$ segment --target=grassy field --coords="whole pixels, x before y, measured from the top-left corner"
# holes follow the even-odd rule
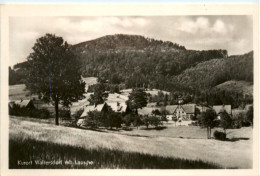
[[[185,159],[193,161],[202,161],[213,167],[216,165],[225,168],[252,168],[252,128],[245,128],[234,130],[228,130],[228,137],[233,140],[227,141],[219,141],[212,139],[209,140],[205,138],[206,134],[205,130],[198,127],[179,127],[167,126],[167,128],[160,130],[151,129],[149,130],[142,128],[130,130],[110,131],[106,131],[102,132],[57,126],[49,123],[26,120],[24,117],[22,120],[17,117],[14,118],[10,118],[10,140],[14,139],[15,141],[18,139],[22,141],[27,139],[45,142],[52,144],[63,145],[82,148],[86,150],[95,150],[100,148],[117,152],[138,153],[144,155],[164,157],[175,159]]]
[[[39,169],[49,168],[60,169],[69,169],[67,168],[76,169],[107,169],[105,168],[114,169],[120,168],[123,169],[182,169],[196,168],[213,169],[220,168],[218,166],[200,161],[194,161],[182,159],[157,156],[135,152],[126,152],[118,150],[113,150],[104,148],[88,149],[68,145],[64,145],[48,142],[38,141],[34,139],[23,139],[19,138],[17,139],[11,138],[9,142],[9,154],[10,158],[9,163],[9,169],[18,169],[16,168],[24,169],[30,168]],[[25,161],[28,164],[24,164]]]

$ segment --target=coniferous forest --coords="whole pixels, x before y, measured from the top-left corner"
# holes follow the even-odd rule
[[[181,95],[187,103],[192,102],[200,104],[207,102],[208,105],[219,104],[230,104],[234,107],[242,106],[253,102],[253,94],[241,90],[237,91],[234,89],[224,89],[218,85],[231,81],[242,81],[253,86],[253,51],[243,55],[229,56],[227,50],[207,50],[203,51],[189,50],[178,44],[167,41],[156,40],[135,35],[129,35],[117,34],[103,37],[71,46],[77,55],[81,65],[82,77],[98,77],[99,81],[126,88],[133,88],[137,87],[149,89],[153,88],[167,91],[171,94],[164,97],[166,104],[175,104],[176,97]],[[28,65],[28,61],[14,65],[13,69],[9,67],[9,85],[24,83],[26,76]]]

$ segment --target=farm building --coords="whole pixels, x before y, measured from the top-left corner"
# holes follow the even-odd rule
[[[14,105],[17,105],[22,108],[34,109],[35,108],[34,104],[32,100],[26,100],[20,99],[22,100],[10,101],[9,103],[9,107],[12,108],[13,108]]]
[[[88,113],[88,112],[95,111],[101,111],[99,112],[104,111],[105,111],[107,107],[107,104],[105,103],[101,104],[99,104],[95,106],[95,105],[88,106],[84,107],[84,110],[81,116],[79,117],[82,118],[87,117]]]
[[[195,111],[196,105],[194,104],[186,104],[182,105],[181,104],[177,105],[170,105],[166,106],[166,109],[170,114],[167,116],[168,120],[173,120],[170,118],[175,117],[179,120],[191,120],[192,116],[195,116]]]
[[[128,106],[125,102],[107,102],[107,105],[111,107],[113,111],[118,112],[124,113],[128,113],[131,112],[130,108]]]
[[[84,110],[81,116],[80,117],[82,118],[87,117],[88,112],[93,111],[105,111],[103,112],[107,111],[107,108],[110,107],[111,107],[111,109],[115,112],[120,112],[125,113],[123,112],[127,113],[131,111],[130,110],[128,106],[127,107],[126,103],[122,103],[116,102],[118,103],[110,102],[106,102],[102,104],[98,104],[97,106],[93,105],[84,107]]]

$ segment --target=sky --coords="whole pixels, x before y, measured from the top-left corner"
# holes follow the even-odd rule
[[[213,15],[209,16],[119,16],[112,16],[72,17],[10,17],[9,24],[9,46],[10,56],[9,65],[12,66],[17,63],[25,61],[28,55],[32,52],[32,48],[37,38],[43,36],[47,33],[51,33],[63,37],[69,44],[75,44],[89,40],[95,39],[106,35],[121,34],[127,34],[142,35],[146,37],[152,38],[165,41],[170,41],[184,46],[188,49],[200,50],[217,49],[226,49],[229,55],[243,54],[253,50],[253,27],[252,16],[240,16],[236,15],[232,16],[216,16]]]

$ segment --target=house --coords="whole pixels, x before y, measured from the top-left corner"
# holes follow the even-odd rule
[[[160,110],[160,107],[143,107],[142,109],[138,109],[138,114],[141,115],[146,115],[151,116],[152,115],[152,111],[157,110],[161,111]]]
[[[106,112],[108,109],[108,107],[112,107],[110,108],[115,112],[127,113],[131,112],[131,111],[127,104],[126,103],[112,102],[104,102],[106,103],[95,105],[97,106],[93,105],[92,105],[84,107],[84,110],[81,116],[79,117],[82,118],[87,117],[88,113],[88,112],[93,111]]]
[[[214,105],[213,108],[217,114],[219,114],[225,111],[230,115],[232,115],[232,112],[231,105]]]
[[[11,108],[15,107],[13,106],[16,105],[20,107],[20,108],[24,108],[33,109],[35,108],[34,104],[32,100],[26,100],[20,99],[22,100],[10,101],[9,104],[10,109]]]
[[[216,105],[214,106],[213,107],[213,108],[217,114],[218,115],[218,119],[220,119],[221,112],[222,114],[225,110],[230,116],[232,116],[232,112],[231,105]]]
[[[128,105],[124,102],[107,102],[107,105],[111,107],[114,112],[128,113],[131,112],[131,111]]]
[[[107,108],[107,104],[105,103],[101,104],[99,104],[95,106],[96,105],[92,105],[84,107],[84,110],[80,117],[80,118],[84,118],[87,117],[88,113],[88,112],[95,111],[100,111],[98,112],[105,111]]]
[[[165,110],[166,109],[170,114],[167,117],[168,120],[172,120],[172,117],[176,117],[178,120],[182,120],[186,121],[191,120],[192,116],[195,116],[195,111],[196,105],[194,104],[181,104],[177,105],[170,105],[166,106]]]
[[[200,113],[205,112],[209,109],[211,109],[209,107],[198,105],[196,105],[196,107],[199,111]]]

